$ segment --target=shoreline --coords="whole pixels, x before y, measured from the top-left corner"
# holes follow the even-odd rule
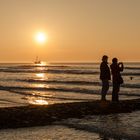
[[[136,99],[128,100],[123,100],[117,103],[114,103],[110,101],[104,101],[96,100],[84,102],[63,103],[62,103],[47,105],[31,105],[18,107],[14,107],[0,108],[0,129],[13,128],[27,127],[38,126],[50,125],[54,122],[56,121],[60,121],[64,119],[73,118],[82,118],[87,115],[102,115],[118,113],[128,113],[133,111],[140,110],[140,98]]]

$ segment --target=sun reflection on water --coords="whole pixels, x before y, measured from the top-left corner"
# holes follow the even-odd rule
[[[47,84],[46,86],[43,84],[36,84],[35,86],[39,88],[44,88],[44,87],[48,88]]]
[[[29,98],[28,100],[29,104],[38,105],[48,105],[49,104],[48,101],[44,100],[45,99],[35,98]]]
[[[43,79],[44,79],[45,75],[44,73],[39,73],[35,74],[36,76],[37,77]]]
[[[46,66],[48,64],[45,62],[41,61],[42,62],[34,65],[38,66]]]

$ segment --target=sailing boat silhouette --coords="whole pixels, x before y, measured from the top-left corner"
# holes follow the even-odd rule
[[[35,62],[33,63],[37,64],[41,64],[41,62],[38,57],[37,55]]]

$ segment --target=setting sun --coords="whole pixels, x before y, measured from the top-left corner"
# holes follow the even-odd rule
[[[35,37],[35,39],[38,43],[42,44],[46,42],[47,41],[47,37],[45,33],[41,32],[38,32]]]

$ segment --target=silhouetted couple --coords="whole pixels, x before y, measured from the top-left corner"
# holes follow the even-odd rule
[[[100,78],[102,81],[102,87],[101,96],[101,100],[106,100],[106,95],[109,89],[109,80],[111,80],[111,76],[110,71],[111,68],[112,78],[112,83],[113,87],[112,94],[112,101],[119,101],[119,97],[118,95],[120,88],[120,86],[123,82],[123,80],[121,76],[120,72],[123,71],[123,63],[118,63],[118,59],[117,58],[113,58],[112,60],[112,64],[111,64],[109,69],[108,62],[108,56],[104,55],[102,58],[102,62],[100,66]]]

